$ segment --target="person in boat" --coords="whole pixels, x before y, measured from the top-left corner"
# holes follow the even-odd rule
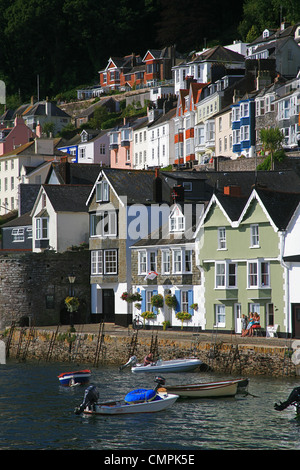
[[[153,358],[153,354],[150,352],[146,357],[145,355],[144,362],[144,366],[146,366],[153,363],[154,362]]]

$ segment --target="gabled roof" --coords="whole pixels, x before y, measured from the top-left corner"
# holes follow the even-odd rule
[[[252,196],[259,200],[264,207],[275,228],[276,228],[280,231],[286,229],[294,213],[300,202],[300,193],[293,193],[270,190],[269,189],[255,188]],[[249,197],[249,204],[251,203],[252,197]],[[244,209],[247,210],[247,204]]]
[[[49,170],[45,183],[48,183],[52,172],[54,172],[57,178],[61,184],[70,184],[77,185],[81,184],[86,185],[93,185],[97,178],[99,174],[101,168],[100,164],[73,163],[65,162],[52,162],[51,167]]]
[[[204,51],[196,56],[193,62],[204,61],[212,62],[210,61],[219,62],[239,62],[244,63],[245,59],[243,55],[229,49],[220,45],[211,48]]]
[[[41,186],[46,193],[50,201],[52,206],[56,212],[87,212],[86,200],[87,200],[89,193],[91,189],[91,185],[45,185],[45,184]]]
[[[27,105],[26,109],[22,111],[21,115],[25,117],[32,116],[45,116],[47,115],[46,110],[46,101],[42,101],[44,102],[38,102],[33,105]],[[48,106],[50,107],[50,115],[53,117],[58,117],[71,118],[68,114],[53,103],[52,102],[48,102]]]

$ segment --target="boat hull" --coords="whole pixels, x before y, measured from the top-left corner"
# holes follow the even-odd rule
[[[142,364],[138,364],[131,369],[133,373],[147,372],[154,373],[178,372],[185,372],[194,370],[202,364],[202,361],[197,359],[177,359],[179,360],[161,361],[145,366]]]
[[[80,371],[70,372],[63,373],[58,376],[60,384],[60,385],[67,386],[81,385],[85,385],[89,382],[91,374],[92,373],[88,370],[84,370]]]
[[[205,383],[192,384],[173,386],[166,386],[168,393],[175,393],[181,397],[207,398],[212,397],[218,397],[235,396],[237,392],[240,380],[231,380],[233,381],[228,381]]]
[[[158,393],[161,399],[147,402],[136,403],[114,402],[99,403],[95,404],[92,410],[86,408],[83,412],[90,415],[116,415],[125,414],[148,413],[158,412],[168,408],[174,404],[178,398],[178,395],[170,394],[162,394]]]

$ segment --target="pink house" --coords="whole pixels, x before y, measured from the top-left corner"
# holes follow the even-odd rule
[[[133,159],[132,155],[133,151],[133,131],[148,119],[147,117],[141,117],[132,122],[127,122],[125,117],[123,125],[116,127],[109,132],[110,143],[109,147],[110,153],[110,168],[128,169],[133,168]]]
[[[16,117],[14,121],[14,127],[10,128],[7,128],[0,124],[0,155],[3,155],[14,150],[17,146],[18,147],[30,141],[31,138],[35,138],[36,134],[26,125],[22,117]]]

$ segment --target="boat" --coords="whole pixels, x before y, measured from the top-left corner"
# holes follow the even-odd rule
[[[215,397],[235,396],[239,389],[245,388],[248,384],[248,379],[237,379],[235,380],[231,380],[214,382],[198,383],[190,384],[174,385],[166,386],[167,392],[174,393],[182,397],[206,398]]]
[[[296,410],[296,414],[297,418],[300,418],[300,387],[295,387],[291,392],[288,397],[286,401],[282,402],[280,400],[279,404],[275,403],[274,406],[275,410],[279,411],[283,411],[284,410],[290,406],[294,406]]]
[[[123,366],[119,369],[121,370],[126,367],[131,366],[131,371],[134,373],[146,372],[155,373],[180,372],[192,371],[203,364],[201,360],[194,358],[176,359],[172,360],[164,361],[160,359],[147,365],[141,363],[137,363],[137,359],[136,356],[132,356],[127,363]]]
[[[116,415],[125,414],[148,413],[158,412],[166,409],[173,405],[178,398],[178,395],[170,394],[163,388],[161,388],[165,382],[163,378],[156,378],[157,385],[155,389],[140,389],[134,390],[128,393],[123,400],[99,402],[99,393],[96,387],[93,384],[86,389],[84,399],[81,405],[75,409],[75,414],[78,415],[82,413],[89,415]]]
[[[83,370],[75,371],[71,372],[67,372],[61,373],[58,377],[60,384],[64,386],[68,386],[85,385],[88,383],[91,375],[91,371],[87,369]]]

